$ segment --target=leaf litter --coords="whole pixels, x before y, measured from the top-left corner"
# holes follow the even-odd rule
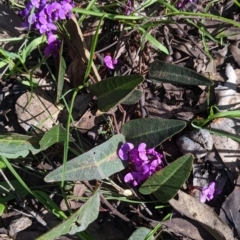
[[[126,122],[143,117],[147,118],[167,119],[183,120],[189,123],[196,118],[206,117],[209,104],[217,104],[220,110],[238,109],[239,98],[238,87],[240,74],[238,53],[239,27],[209,19],[188,18],[194,23],[187,22],[180,16],[173,16],[170,21],[153,28],[150,32],[157,40],[168,48],[169,55],[164,54],[151,42],[142,40],[142,34],[135,29],[131,32],[123,28],[125,24],[105,19],[101,23],[97,45],[90,70],[89,77],[93,83],[104,81],[115,73],[119,76],[134,74],[142,75],[145,80],[137,90],[141,93],[136,104],[121,104],[120,100],[101,103],[87,89],[79,92],[74,102],[71,127],[71,138],[82,139],[80,152],[86,152],[110,139],[111,135],[127,128]],[[172,216],[172,220],[162,221],[167,210],[160,211],[155,209],[153,204],[138,203],[139,210],[133,213],[128,203],[107,200],[97,195],[101,202],[95,205],[95,212],[99,212],[98,221],[93,220],[98,216],[91,216],[89,231],[96,237],[96,232],[101,233],[99,239],[116,239],[117,231],[121,239],[128,239],[135,229],[149,233],[143,226],[151,227],[162,222],[164,234],[180,239],[184,236],[194,239],[232,239],[240,234],[238,229],[239,213],[238,189],[239,181],[239,143],[227,137],[207,133],[203,141],[199,143],[199,130],[194,131],[189,126],[176,135],[168,134],[168,138],[157,149],[162,151],[167,165],[177,158],[196,149],[203,151],[205,155],[195,155],[192,174],[181,188],[187,193],[179,191],[176,199],[172,198],[169,202],[178,214]],[[18,93],[13,87],[6,91],[6,98],[0,100],[3,113],[0,117],[1,124],[6,131],[37,136],[41,139],[44,133],[59,123],[65,128],[69,117],[69,109],[62,109],[55,101],[56,88],[51,74],[45,69],[39,67],[33,77],[40,83],[38,89],[33,91],[28,87],[20,91],[21,96],[14,100]],[[77,88],[83,84],[86,69],[96,29],[100,23],[98,17],[88,18],[79,26],[76,19],[72,17],[68,22],[66,28],[71,37],[70,41],[65,35],[64,54],[68,55],[66,72],[63,83],[67,101],[70,107],[72,96],[71,89]],[[191,69],[214,81],[215,94],[208,95],[208,87],[200,85],[193,86],[196,79],[201,81],[204,77],[193,77],[189,85],[184,85],[184,73],[177,83],[172,70],[168,70],[169,77],[162,72],[163,76],[157,83],[152,81],[152,67],[157,64],[157,60],[175,64],[166,66],[176,70],[178,66]],[[66,201],[55,194],[49,194],[49,199],[53,199],[64,212],[71,208],[81,212],[91,199],[89,192],[96,183],[90,184],[83,182],[72,182],[65,190],[73,198]],[[55,168],[62,165],[63,148],[60,142],[46,149],[43,155],[36,155],[41,161],[43,167],[47,162]],[[77,213],[65,220],[68,228],[63,228],[59,225],[59,235],[68,233],[73,234],[86,228],[85,221],[88,217]],[[231,0],[212,5],[212,11],[222,16],[239,20],[239,11]],[[221,118],[214,121],[209,125],[210,129],[219,129],[238,135],[238,118]],[[216,181],[216,187],[221,192],[212,201],[205,204],[200,203],[201,189],[207,186],[211,181]],[[123,167],[102,176],[104,170],[99,169],[101,189],[115,193],[103,179],[115,173],[112,178],[124,188],[130,188],[122,181],[123,172],[118,173]],[[136,16],[155,13],[156,5],[160,14],[164,14],[164,7],[156,2],[146,9],[136,12]],[[31,156],[22,155],[17,164],[21,166],[28,164],[33,170],[40,164]],[[106,68],[103,60],[107,55],[119,60],[113,69]],[[2,39],[6,31],[11,37],[21,35],[17,30],[11,35],[9,25],[3,24],[5,20],[1,18],[0,25],[3,30]],[[37,212],[40,206],[34,197],[27,199],[23,193],[21,200],[30,201],[29,206]],[[30,68],[39,62],[38,52],[33,52],[27,63]],[[193,5],[187,5],[185,9],[193,12],[204,11],[197,0]],[[99,114],[97,104],[105,106],[102,110],[109,110],[107,104],[114,106],[111,115]],[[80,147],[71,142],[68,160],[75,159],[74,151],[78,151]],[[132,189],[135,197],[129,200],[147,200],[136,189]],[[53,70],[58,62],[53,59],[47,59]],[[26,177],[21,175],[26,183],[37,185]],[[53,214],[47,225],[54,227]],[[134,10],[141,6],[142,1],[133,1],[141,4],[132,6]],[[104,224],[106,232],[101,232],[100,221]],[[222,48],[221,39],[230,44]],[[44,214],[49,213],[45,205],[41,210]],[[213,148],[204,146],[203,142],[211,145],[212,138]],[[8,215],[3,212],[2,217],[4,222]],[[201,37],[201,27],[205,32],[206,36]],[[31,228],[31,240],[36,231]],[[214,37],[204,40],[208,33]],[[136,136],[129,136],[130,128],[125,135],[130,138]],[[7,45],[3,45],[4,50],[10,51]],[[1,8],[2,14],[10,10]],[[16,18],[13,10],[9,15]],[[221,81],[223,86],[218,86],[217,81]],[[85,179],[96,179],[93,175]],[[183,144],[176,145],[182,138]],[[46,190],[51,192],[54,188],[50,187]],[[1,85],[1,95],[5,86]],[[114,149],[119,147],[116,141]],[[59,170],[59,182],[62,177]],[[131,220],[132,225],[125,224]],[[36,236],[45,233],[46,229]],[[199,28],[195,28],[194,24],[198,24]],[[198,132],[197,137],[191,135]],[[234,64],[234,69],[228,63]],[[155,69],[153,74],[159,74]],[[8,234],[13,236],[12,230]],[[22,233],[19,229],[16,234]],[[29,74],[28,79],[33,79]],[[73,175],[73,180],[78,181]],[[114,30],[110,34],[109,29]],[[13,209],[9,204],[9,210]],[[51,239],[57,236],[53,234]]]

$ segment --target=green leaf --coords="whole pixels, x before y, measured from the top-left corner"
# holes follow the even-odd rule
[[[143,77],[139,75],[130,75],[128,76],[124,76],[112,77],[91,85],[88,88],[90,92],[98,97],[98,107],[100,111],[105,112],[109,111],[112,108],[118,104],[129,94],[143,81]]]
[[[36,197],[38,200],[40,202],[47,208],[56,216],[61,219],[67,218],[66,217],[66,216],[62,210],[60,208],[52,199],[48,194],[44,192],[39,190],[35,190],[34,192]]]
[[[163,62],[157,60],[150,65],[149,75],[149,79],[157,83],[162,82],[178,84],[195,85],[201,85],[212,86],[213,82],[207,78],[187,68],[181,67],[174,64],[167,63]]]
[[[177,192],[188,178],[192,169],[193,160],[194,160],[193,156],[190,154],[186,154],[173,162],[169,165],[165,167],[161,170],[152,175],[148,180],[143,183],[139,189],[139,192],[145,195],[153,193],[156,198],[160,201],[164,203],[167,202],[177,194]]]
[[[100,203],[99,191],[96,191],[87,201],[82,207],[73,214],[66,220],[55,227],[51,229],[51,230],[37,238],[36,240],[54,240],[60,236],[67,234],[72,234],[72,235],[78,232],[84,231],[88,226],[92,222],[97,219],[99,211]]]
[[[60,125],[56,125],[44,134],[44,135],[40,141],[40,146],[41,150],[44,150],[48,148],[54,144],[58,142],[64,142],[66,138],[66,130]]]
[[[13,133],[15,134],[12,134],[0,135],[0,155],[5,157],[8,158],[16,158],[21,157],[19,156],[26,157],[29,153],[30,150],[33,154],[40,152],[39,144],[40,137],[34,137],[25,135],[17,134]]]
[[[0,159],[0,169],[5,169],[6,167],[5,163],[3,162],[1,158]]]
[[[4,58],[16,59],[20,59],[20,56],[18,54],[11,52],[9,52],[1,48],[0,49],[0,54],[4,56]]]
[[[134,231],[128,239],[129,240],[144,240],[151,231],[150,229],[144,227],[140,227]],[[149,240],[153,240],[154,238],[152,235],[149,239]]]
[[[124,136],[120,134],[115,135],[108,140],[102,144],[79,156],[67,162],[65,166],[65,180],[76,181],[90,180],[97,179],[97,180],[106,178],[115,173],[120,171],[124,169],[124,165],[122,160],[118,158],[117,151],[119,146],[125,142]],[[63,166],[62,166],[51,172],[45,177],[45,181],[48,182],[61,181],[63,172]]]
[[[27,45],[26,48],[24,48],[21,55],[22,55],[22,61],[23,63],[27,60],[26,59],[34,49],[38,48],[36,47],[45,42],[46,42],[46,37],[47,36],[43,35],[39,37],[34,39],[34,40],[30,42],[31,43]]]
[[[0,185],[6,189],[7,189],[8,193],[4,196],[3,201],[1,201],[0,202],[5,203],[14,199],[16,199],[16,195],[12,192],[12,188],[10,187],[6,181],[2,181],[1,183],[0,181]],[[24,198],[28,193],[26,189],[24,189],[24,188],[18,180],[17,179],[15,180],[11,180],[10,182],[14,189],[17,189],[17,193],[19,197]],[[1,200],[1,197],[0,199]]]
[[[134,144],[138,144],[142,142],[146,143],[148,147],[155,147],[162,143],[165,140],[169,138],[180,131],[185,128],[186,124],[184,121],[178,120],[154,118],[142,118],[144,119],[140,119],[132,120],[124,124],[121,130],[121,132],[125,137],[127,139],[125,140]]]
[[[123,104],[127,105],[136,104],[142,96],[142,91],[137,89],[134,89],[131,93],[126,96],[120,103]]]
[[[61,46],[59,52],[59,59],[58,70],[57,87],[57,94],[56,103],[59,103],[61,96],[62,98],[62,93],[64,82],[64,78],[66,70],[66,64],[64,58],[62,56],[63,46],[63,42],[62,40]]]
[[[141,27],[137,28],[142,32],[142,34],[146,35],[144,36],[146,40],[147,40],[156,47],[163,52],[168,55],[169,53],[169,52],[165,46],[163,45],[151,35],[147,32]]]
[[[7,208],[5,204],[0,203],[0,217],[4,212],[6,208]]]

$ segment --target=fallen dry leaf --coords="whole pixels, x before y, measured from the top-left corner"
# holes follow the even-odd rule
[[[180,217],[182,218],[173,218],[169,220],[163,222],[162,224],[170,228],[176,233],[176,232],[195,240],[215,240],[215,238],[210,234],[197,222],[185,217]]]
[[[240,48],[239,50],[238,46],[231,44],[229,47],[229,49],[234,59],[238,64],[240,67]]]
[[[84,39],[83,34],[78,24],[77,20],[73,15],[71,19],[68,20],[66,24],[66,28],[71,38],[72,43],[75,47],[79,56],[80,57],[81,57],[84,63],[87,64],[90,58],[90,54],[87,48],[87,45]],[[101,78],[95,65],[93,61],[92,64],[92,71],[91,71],[96,81],[100,81],[101,79]]]
[[[188,217],[189,218],[199,222],[209,233],[217,239],[226,240],[234,240],[232,230],[217,216],[218,215],[214,212],[215,211],[205,204],[201,203],[200,202],[189,195],[179,190],[178,193],[178,200],[172,199],[168,202],[172,205],[172,207],[182,214]]]
[[[234,189],[232,193],[228,196],[224,202],[220,211],[219,217],[227,224],[234,228],[238,235],[239,237],[240,235],[240,215],[239,211],[240,201],[239,195],[240,197],[240,177],[238,177],[238,179]]]
[[[53,100],[48,96],[46,91],[39,89],[35,89],[33,93],[29,92],[24,93],[18,98],[16,103],[15,108],[19,123],[21,127],[28,131],[30,127],[36,127],[44,131],[51,129],[57,122],[57,120],[60,110],[53,104]]]

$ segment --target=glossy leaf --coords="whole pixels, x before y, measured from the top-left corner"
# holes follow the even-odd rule
[[[142,184],[139,190],[139,192],[146,195],[149,194],[153,193],[156,198],[160,201],[164,203],[167,202],[177,194],[177,192],[188,178],[191,172],[194,158],[190,153],[179,158],[173,162],[169,165],[165,167],[161,170],[152,175],[149,179]]]
[[[201,85],[212,86],[213,82],[207,78],[187,68],[181,67],[174,64],[167,63],[163,62],[157,60],[150,65],[149,75],[149,79],[157,83],[161,82],[177,84],[196,85]]]
[[[120,134],[114,136],[102,144],[98,146],[93,148],[89,151],[67,162],[65,166],[65,180],[76,181],[90,180],[97,179],[97,180],[106,178],[115,173],[120,171],[124,169],[123,161],[120,160],[117,155],[117,151],[120,145],[125,142],[124,136]],[[63,172],[63,166],[62,166],[51,172],[45,177],[45,181],[48,182],[61,181]]]
[[[0,155],[5,157],[8,158],[12,158],[25,157],[29,154],[30,150],[33,154],[40,152],[39,143],[38,145],[40,138],[38,137],[34,137],[25,135],[17,134],[13,133],[15,134],[12,134],[0,135]]]
[[[135,89],[132,92],[126,96],[121,102],[121,104],[129,105],[134,104],[136,104],[142,96],[142,94],[143,94],[141,90]]]
[[[142,142],[146,143],[148,147],[154,147],[160,144],[165,140],[169,138],[180,131],[185,128],[186,124],[184,121],[178,120],[154,118],[142,118],[144,119],[140,119],[132,120],[124,124],[121,130],[121,132],[125,137],[127,141],[132,143],[134,144],[138,144]]]
[[[129,240],[141,240],[146,239],[147,235],[151,232],[151,230],[145,227],[140,227],[134,231],[128,239]],[[154,238],[152,235],[149,239],[148,237],[149,240],[153,240]]]
[[[66,130],[60,125],[56,125],[48,131],[46,132],[42,138],[39,143],[40,143],[41,150],[44,150],[48,148],[54,144],[60,142],[64,142],[66,138]]]
[[[128,76],[124,76],[112,77],[91,85],[88,88],[90,92],[98,97],[98,107],[100,111],[105,112],[109,111],[112,108],[118,104],[126,97],[143,81],[143,77],[139,75],[130,75]]]
[[[96,191],[87,201],[82,207],[73,214],[66,220],[61,223],[46,233],[40,236],[37,240],[54,240],[60,236],[67,234],[74,234],[78,232],[84,231],[88,226],[92,222],[97,219],[99,211],[100,203],[99,191]]]

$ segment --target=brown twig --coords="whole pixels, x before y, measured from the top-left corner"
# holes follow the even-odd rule
[[[104,196],[100,193],[100,196],[101,202],[105,204],[111,211],[113,215],[117,216],[123,220],[127,222],[131,222],[129,221],[131,220],[122,214],[108,202]],[[92,191],[94,190],[91,185],[90,185],[88,181],[84,181],[85,185]]]

